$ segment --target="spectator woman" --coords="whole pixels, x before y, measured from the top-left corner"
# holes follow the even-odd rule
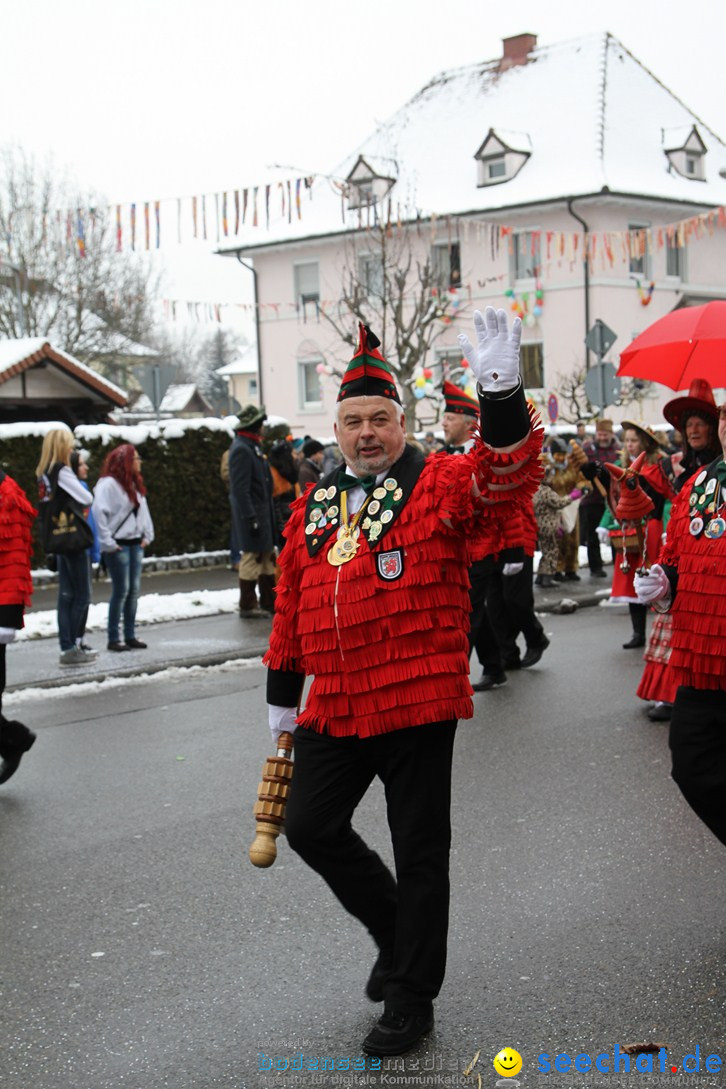
[[[70,464],[73,471],[88,493],[87,500],[90,504],[93,498],[91,490],[87,482],[89,472],[88,453],[84,450],[74,450],[71,454]],[[101,555],[98,532],[90,506],[87,512],[87,520],[93,532],[93,542],[90,548],[85,551],[90,566],[99,564]],[[80,635],[81,640],[79,645],[84,652],[89,652],[93,649],[85,642],[85,633],[87,624],[88,608],[82,620]]]
[[[112,581],[112,591],[109,607],[107,633],[109,650],[117,652],[135,649],[145,649],[147,644],[136,638],[135,626],[144,550],[154,537],[153,525],[146,497],[146,490],[141,473],[141,458],[132,444],[125,443],[112,450],[105,459],[95,491],[92,510],[98,532],[103,559]],[[124,642],[120,641],[120,625],[123,619]]]
[[[57,553],[58,589],[57,617],[60,648],[60,665],[65,666],[83,665],[98,657],[94,652],[83,650],[81,646],[83,630],[91,598],[90,568],[86,550],[71,553]],[[41,508],[58,491],[64,494],[63,498],[86,511],[90,503],[91,497],[71,468],[71,455],[74,448],[74,437],[70,429],[51,429],[44,437],[40,459],[36,470]]]

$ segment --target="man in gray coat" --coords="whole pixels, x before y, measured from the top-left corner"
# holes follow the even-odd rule
[[[276,567],[276,558],[274,542],[274,518],[272,502],[272,480],[270,470],[261,448],[261,431],[266,416],[264,406],[249,404],[241,409],[235,437],[229,456],[229,488],[232,528],[232,543],[241,553],[239,568],[240,600],[239,608],[240,616],[252,618],[268,616],[274,612],[274,594]],[[255,588],[259,586],[259,606]]]

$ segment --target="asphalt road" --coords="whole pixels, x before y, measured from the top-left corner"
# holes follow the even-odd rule
[[[525,1063],[515,1085],[683,1085],[682,1058],[700,1048],[700,1084],[725,1084],[703,1068],[707,1054],[726,1056],[726,951],[723,850],[691,813],[670,780],[666,730],[648,721],[634,694],[640,671],[639,655],[619,648],[630,626],[622,613],[594,608],[545,619],[553,644],[537,668],[512,675],[506,687],[476,696],[476,718],[460,725],[455,754],[450,955],[434,1033],[418,1051],[362,1073],[360,1043],[377,1014],[362,992],[374,952],[368,938],[281,840],[278,862],[268,871],[255,871],[245,856],[254,831],[251,810],[268,745],[264,712],[264,672],[243,662],[170,681],[162,674],[89,695],[56,690],[32,699],[15,694],[10,712],[38,730],[38,741],[14,778],[0,789],[1,941],[0,1086],[15,1089],[263,1089],[276,1085],[477,1085],[495,1085],[492,1057],[505,1045],[518,1049]],[[668,1044],[666,1074],[539,1074],[538,1055],[611,1053],[616,1045],[652,1041]],[[375,786],[359,808],[357,828],[389,859],[382,792]],[[302,1056],[337,1062],[335,1074],[273,1070]],[[478,1049],[482,1053],[471,1077],[462,1074]]]

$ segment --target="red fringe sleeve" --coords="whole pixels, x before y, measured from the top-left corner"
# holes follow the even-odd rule
[[[6,476],[0,485],[0,604],[29,606],[32,595],[32,580],[30,570],[30,559],[32,552],[32,527],[37,514],[24,493],[12,478]]]

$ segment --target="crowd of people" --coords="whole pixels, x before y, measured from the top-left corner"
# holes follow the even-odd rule
[[[583,420],[572,435],[544,436],[519,376],[520,321],[490,308],[475,315],[476,346],[462,334],[460,347],[477,380],[476,397],[448,382],[444,386],[443,439],[409,435],[396,379],[370,330],[361,325],[357,350],[342,378],[334,421],[335,442],[283,439],[264,450],[265,408],[249,404],[240,411],[232,445],[221,467],[229,489],[232,547],[239,556],[239,614],[245,620],[273,618],[266,659],[269,726],[275,745],[283,732],[295,734],[295,768],[285,817],[288,842],[368,931],[376,951],[365,994],[384,1009],[361,1045],[371,1055],[396,1055],[411,1049],[433,1026],[433,1005],[444,979],[448,927],[451,771],[456,724],[474,714],[472,695],[502,686],[509,670],[531,668],[550,645],[535,611],[533,587],[580,581],[579,548],[584,545],[591,579],[607,578],[601,548],[610,546],[613,565],[612,600],[627,603],[633,630],[623,649],[647,648],[639,696],[652,702],[651,718],[670,721],[673,776],[693,810],[726,845],[726,404],[717,407],[711,388],[701,379],[666,405],[664,415],[675,436],[643,422],[625,421],[621,442],[611,420],[597,419],[592,440]],[[109,652],[145,647],[134,631],[143,553],[154,532],[137,450],[124,443],[107,455],[92,493],[85,481],[89,471],[68,430],[54,429],[45,436],[38,468],[40,522],[55,555],[59,578],[58,621],[61,665],[80,665],[96,655],[84,642],[94,547],[113,580],[107,632]],[[5,647],[21,626],[30,595],[31,528],[37,513],[12,479],[0,473],[0,699],[5,685]],[[376,776],[384,783],[395,875],[352,828],[353,813]],[[35,740],[31,730],[0,715],[0,782],[7,781]],[[472,653],[482,666],[481,680],[469,684]],[[83,547],[60,547],[86,527]],[[658,615],[647,643],[646,618],[651,608]],[[306,677],[313,677],[304,708],[299,708]],[[532,566],[538,546],[542,556],[536,577]]]

